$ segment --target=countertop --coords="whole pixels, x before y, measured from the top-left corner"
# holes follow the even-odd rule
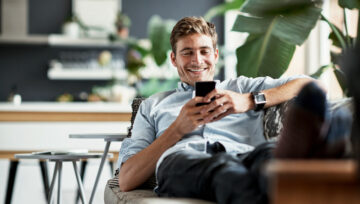
[[[95,112],[110,113],[127,113],[131,112],[131,104],[127,105],[119,103],[111,102],[23,102],[18,105],[8,102],[0,102],[0,111],[15,112],[90,112],[97,113]]]

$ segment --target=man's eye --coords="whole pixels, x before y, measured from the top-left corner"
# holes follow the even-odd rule
[[[208,50],[204,50],[200,52],[203,54],[209,54],[211,52]]]
[[[185,56],[188,56],[192,54],[192,52],[183,52],[184,57]]]

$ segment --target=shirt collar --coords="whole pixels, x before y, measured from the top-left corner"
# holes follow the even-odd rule
[[[181,81],[179,82],[178,83],[177,91],[193,91],[194,89],[194,87],[184,82]]]
[[[178,83],[177,91],[194,91],[194,87],[184,82],[181,81],[179,82]],[[216,82],[216,86],[219,86],[217,85],[221,82],[218,80],[213,80]]]

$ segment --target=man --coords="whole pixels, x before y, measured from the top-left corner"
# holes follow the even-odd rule
[[[192,97],[195,83],[199,81],[211,81],[214,77],[215,67],[220,53],[216,47],[217,41],[217,36],[214,25],[201,18],[193,17],[184,17],[174,27],[170,39],[172,47],[171,60],[173,65],[177,68],[181,81],[176,90],[158,94],[150,97],[141,104],[135,120],[132,137],[124,141],[121,148],[119,158],[120,169],[119,178],[119,186],[122,191],[128,191],[134,189],[143,183],[156,171],[158,186],[155,191],[161,196],[192,197],[210,200],[220,203],[262,203],[267,201],[266,185],[260,173],[261,166],[271,157],[275,145],[265,142],[262,126],[262,111],[255,111],[282,103],[296,96],[303,86],[313,80],[307,77],[294,77],[286,79],[273,79],[269,77],[249,78],[242,76],[222,82],[217,82],[216,89],[204,97]],[[264,94],[266,102],[265,106],[255,103],[253,97],[258,94]],[[320,102],[324,102],[327,98],[313,82],[308,89],[320,92]],[[286,150],[276,153],[280,156],[286,154]],[[196,106],[197,103],[209,103],[208,105]],[[321,115],[319,125],[324,120]]]

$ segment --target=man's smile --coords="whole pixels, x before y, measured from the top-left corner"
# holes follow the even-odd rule
[[[195,73],[199,72],[199,73],[204,71],[208,69],[204,68],[188,68],[187,71],[193,72],[197,72]]]

